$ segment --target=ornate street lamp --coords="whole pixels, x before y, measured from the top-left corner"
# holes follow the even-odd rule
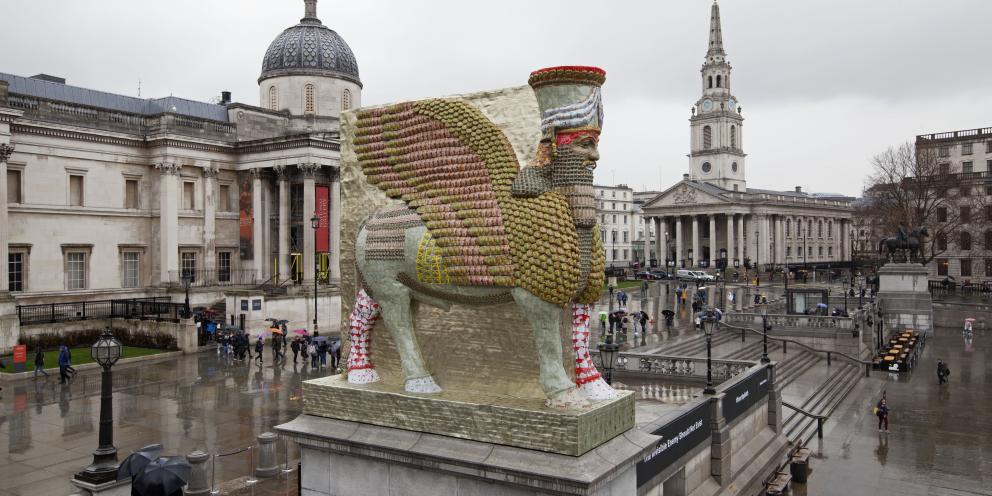
[[[616,357],[620,349],[619,345],[613,342],[612,333],[607,335],[607,341],[598,345],[605,381],[612,386],[612,374]]]
[[[707,384],[703,391],[704,394],[715,394],[716,391],[713,385],[712,374],[712,336],[718,321],[717,313],[712,309],[707,309],[701,316],[704,332],[706,337],[707,349]]]
[[[771,326],[768,323],[768,305],[763,303],[762,308],[763,339],[763,353],[761,358],[761,362],[766,364],[770,362],[770,359],[768,355],[768,348],[767,333],[771,330]]]
[[[193,281],[193,274],[185,271],[182,275],[181,279],[185,292],[184,318],[189,318],[191,315],[191,311],[189,293],[189,289]]]
[[[91,358],[103,368],[101,379],[101,393],[99,433],[99,446],[93,453],[93,463],[75,475],[74,479],[91,484],[99,485],[115,481],[118,467],[117,450],[113,444],[113,414],[112,391],[112,375],[111,368],[122,356],[122,344],[113,336],[109,326],[91,348]]]
[[[310,219],[312,228],[314,229],[314,309],[313,330],[316,334],[318,330],[318,319],[317,308],[318,294],[317,290],[318,286],[318,269],[316,245],[316,235],[320,223],[320,219],[316,214]]]

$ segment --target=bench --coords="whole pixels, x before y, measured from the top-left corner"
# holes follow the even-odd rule
[[[794,453],[790,460],[790,470],[792,479],[799,483],[806,484],[810,470],[810,460],[811,450],[807,448],[801,448]]]
[[[778,472],[770,481],[766,483],[766,496],[781,496],[789,493],[789,485],[792,479],[790,475],[784,472]]]

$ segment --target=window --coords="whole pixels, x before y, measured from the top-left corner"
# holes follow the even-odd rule
[[[943,175],[948,175],[950,172],[950,164],[944,163],[938,165],[938,174]]]
[[[21,194],[21,170],[12,170],[8,169],[7,174],[7,203],[22,203]]]
[[[992,195],[992,184],[990,184],[985,186],[985,194],[988,195]],[[992,171],[992,162],[991,160],[989,164],[990,170],[991,173]]]
[[[823,247],[821,246],[822,247],[818,247],[818,256],[821,257],[823,256]]]
[[[230,185],[219,185],[219,210],[223,212],[228,212],[232,211],[231,206]]]
[[[182,197],[182,208],[185,210],[194,210],[194,182],[183,182]]]
[[[939,222],[947,222],[947,211],[946,207],[941,207],[936,210],[936,215],[938,223]]]
[[[712,76],[708,76],[708,88],[713,88],[713,78]]]
[[[85,252],[66,252],[66,285],[68,290],[79,290],[86,289],[87,261]]]
[[[732,165],[732,171],[736,173],[737,172],[739,167],[737,162],[733,162]],[[736,189],[736,184],[735,186],[735,191]]]
[[[831,238],[833,237],[833,227],[832,220],[830,221],[828,221],[827,236]]]
[[[84,196],[84,190],[83,175],[69,175],[69,206],[83,206]]]
[[[600,222],[601,224],[605,224],[606,220],[605,219],[605,214],[601,214],[600,217]]]
[[[629,241],[628,238],[628,233],[627,231],[623,231],[623,242],[626,243]]]
[[[270,86],[268,93],[268,105],[270,110],[278,110],[278,89],[274,86]]]
[[[945,233],[940,233],[936,235],[935,244],[937,251],[945,251],[947,248],[947,238]]]
[[[785,235],[787,236],[791,236],[791,219],[786,219],[785,226]]]
[[[615,199],[616,197],[616,191],[614,190],[615,191],[611,191],[611,197]],[[615,203],[613,208],[615,209]]]
[[[972,248],[972,238],[970,233],[966,232],[961,232],[959,238],[959,246],[960,250],[965,251],[970,251]]]
[[[125,203],[124,207],[128,209],[139,209],[138,186],[138,180],[134,179],[127,179],[125,182]]]
[[[832,256],[832,246],[830,247],[828,247],[828,256]]]
[[[959,192],[961,197],[966,197],[970,196],[971,188],[970,186],[964,185],[959,188]]]
[[[950,155],[950,147],[946,146],[944,146],[938,148],[938,156],[941,157],[949,157]]]
[[[628,222],[628,217],[627,215],[623,215],[623,223],[626,225]]]
[[[304,112],[309,113],[315,112],[315,108],[314,97],[315,89],[313,84],[307,84],[304,88]]]
[[[9,291],[14,292],[19,292],[24,291],[26,254],[19,252],[12,252],[8,254],[8,273]]]
[[[722,83],[722,77],[721,75],[717,75],[716,78],[716,84],[717,88],[720,88]]]
[[[970,207],[968,206],[961,206],[960,209],[960,222],[965,223],[971,222]]]
[[[140,286],[140,252],[129,251],[131,252],[123,252],[123,268],[122,287],[127,288],[136,288]]]
[[[813,255],[813,247],[811,246],[809,247],[808,248],[808,255],[811,256]]]
[[[786,257],[790,257],[791,255],[791,247],[786,246]]]
[[[612,260],[617,260],[618,251],[617,249],[613,249],[612,252]]]
[[[937,258],[936,261],[937,268],[937,272],[939,276],[948,276],[948,259],[944,258]]]
[[[973,153],[973,146],[970,142],[966,144],[962,144],[962,155],[972,155]]]
[[[227,251],[223,251],[217,253],[218,282],[231,282],[231,252]]]
[[[192,252],[181,252],[181,277],[184,279],[188,278],[191,282],[195,282],[197,265],[196,264],[196,253]]]
[[[992,259],[986,259],[985,262],[985,277],[992,277]]]
[[[992,172],[992,160],[987,160],[986,163],[986,171],[991,172]],[[991,153],[992,153],[992,152],[988,152]]]
[[[962,163],[962,172],[965,173],[969,173],[973,172],[973,162],[971,161],[966,161]]]
[[[342,110],[347,110],[351,109],[352,105],[352,97],[351,93],[349,89],[344,89],[342,95],[342,104],[341,106]]]
[[[992,221],[992,205],[987,205],[989,206],[985,206],[985,212],[986,220],[991,221]]]
[[[820,221],[818,221],[818,237],[822,238],[823,236],[823,224],[822,220]]]
[[[611,204],[611,210],[616,210],[616,204],[617,203],[613,202]]]
[[[623,204],[623,210],[627,210],[628,209],[628,205],[627,204]]]
[[[960,275],[963,277],[968,277],[972,276],[972,263],[971,259],[960,259]]]
[[[730,146],[732,149],[736,149],[736,127],[732,125],[730,129]],[[735,173],[736,171],[736,166],[734,169]]]
[[[712,145],[712,132],[711,127],[707,125],[703,129],[703,149],[710,149]]]
[[[612,223],[615,224],[617,223],[617,216],[618,215],[614,214],[612,216]]]
[[[605,245],[606,239],[606,231],[605,229],[601,229],[601,240]]]
[[[702,171],[705,173],[709,173],[711,170],[711,164],[708,162],[704,162],[702,165]]]
[[[989,141],[985,143],[986,147],[986,153],[992,153],[992,141]]]
[[[984,234],[984,242],[986,250],[992,250],[992,230],[987,230]]]

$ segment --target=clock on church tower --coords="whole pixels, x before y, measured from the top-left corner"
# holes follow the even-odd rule
[[[711,25],[708,50],[701,70],[702,80],[702,95],[693,108],[693,114],[690,120],[691,132],[690,173],[691,178],[733,191],[744,191],[746,187],[742,133],[743,118],[737,100],[731,93],[731,66],[727,60],[723,45],[719,6],[714,2],[711,12]]]

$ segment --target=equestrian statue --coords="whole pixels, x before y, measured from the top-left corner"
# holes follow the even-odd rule
[[[881,255],[885,250],[888,261],[894,261],[896,251],[902,252],[904,259],[909,262],[917,263],[922,263],[924,259],[924,251],[929,240],[930,234],[926,226],[920,226],[908,231],[906,225],[900,221],[896,236],[880,240],[878,253]]]

